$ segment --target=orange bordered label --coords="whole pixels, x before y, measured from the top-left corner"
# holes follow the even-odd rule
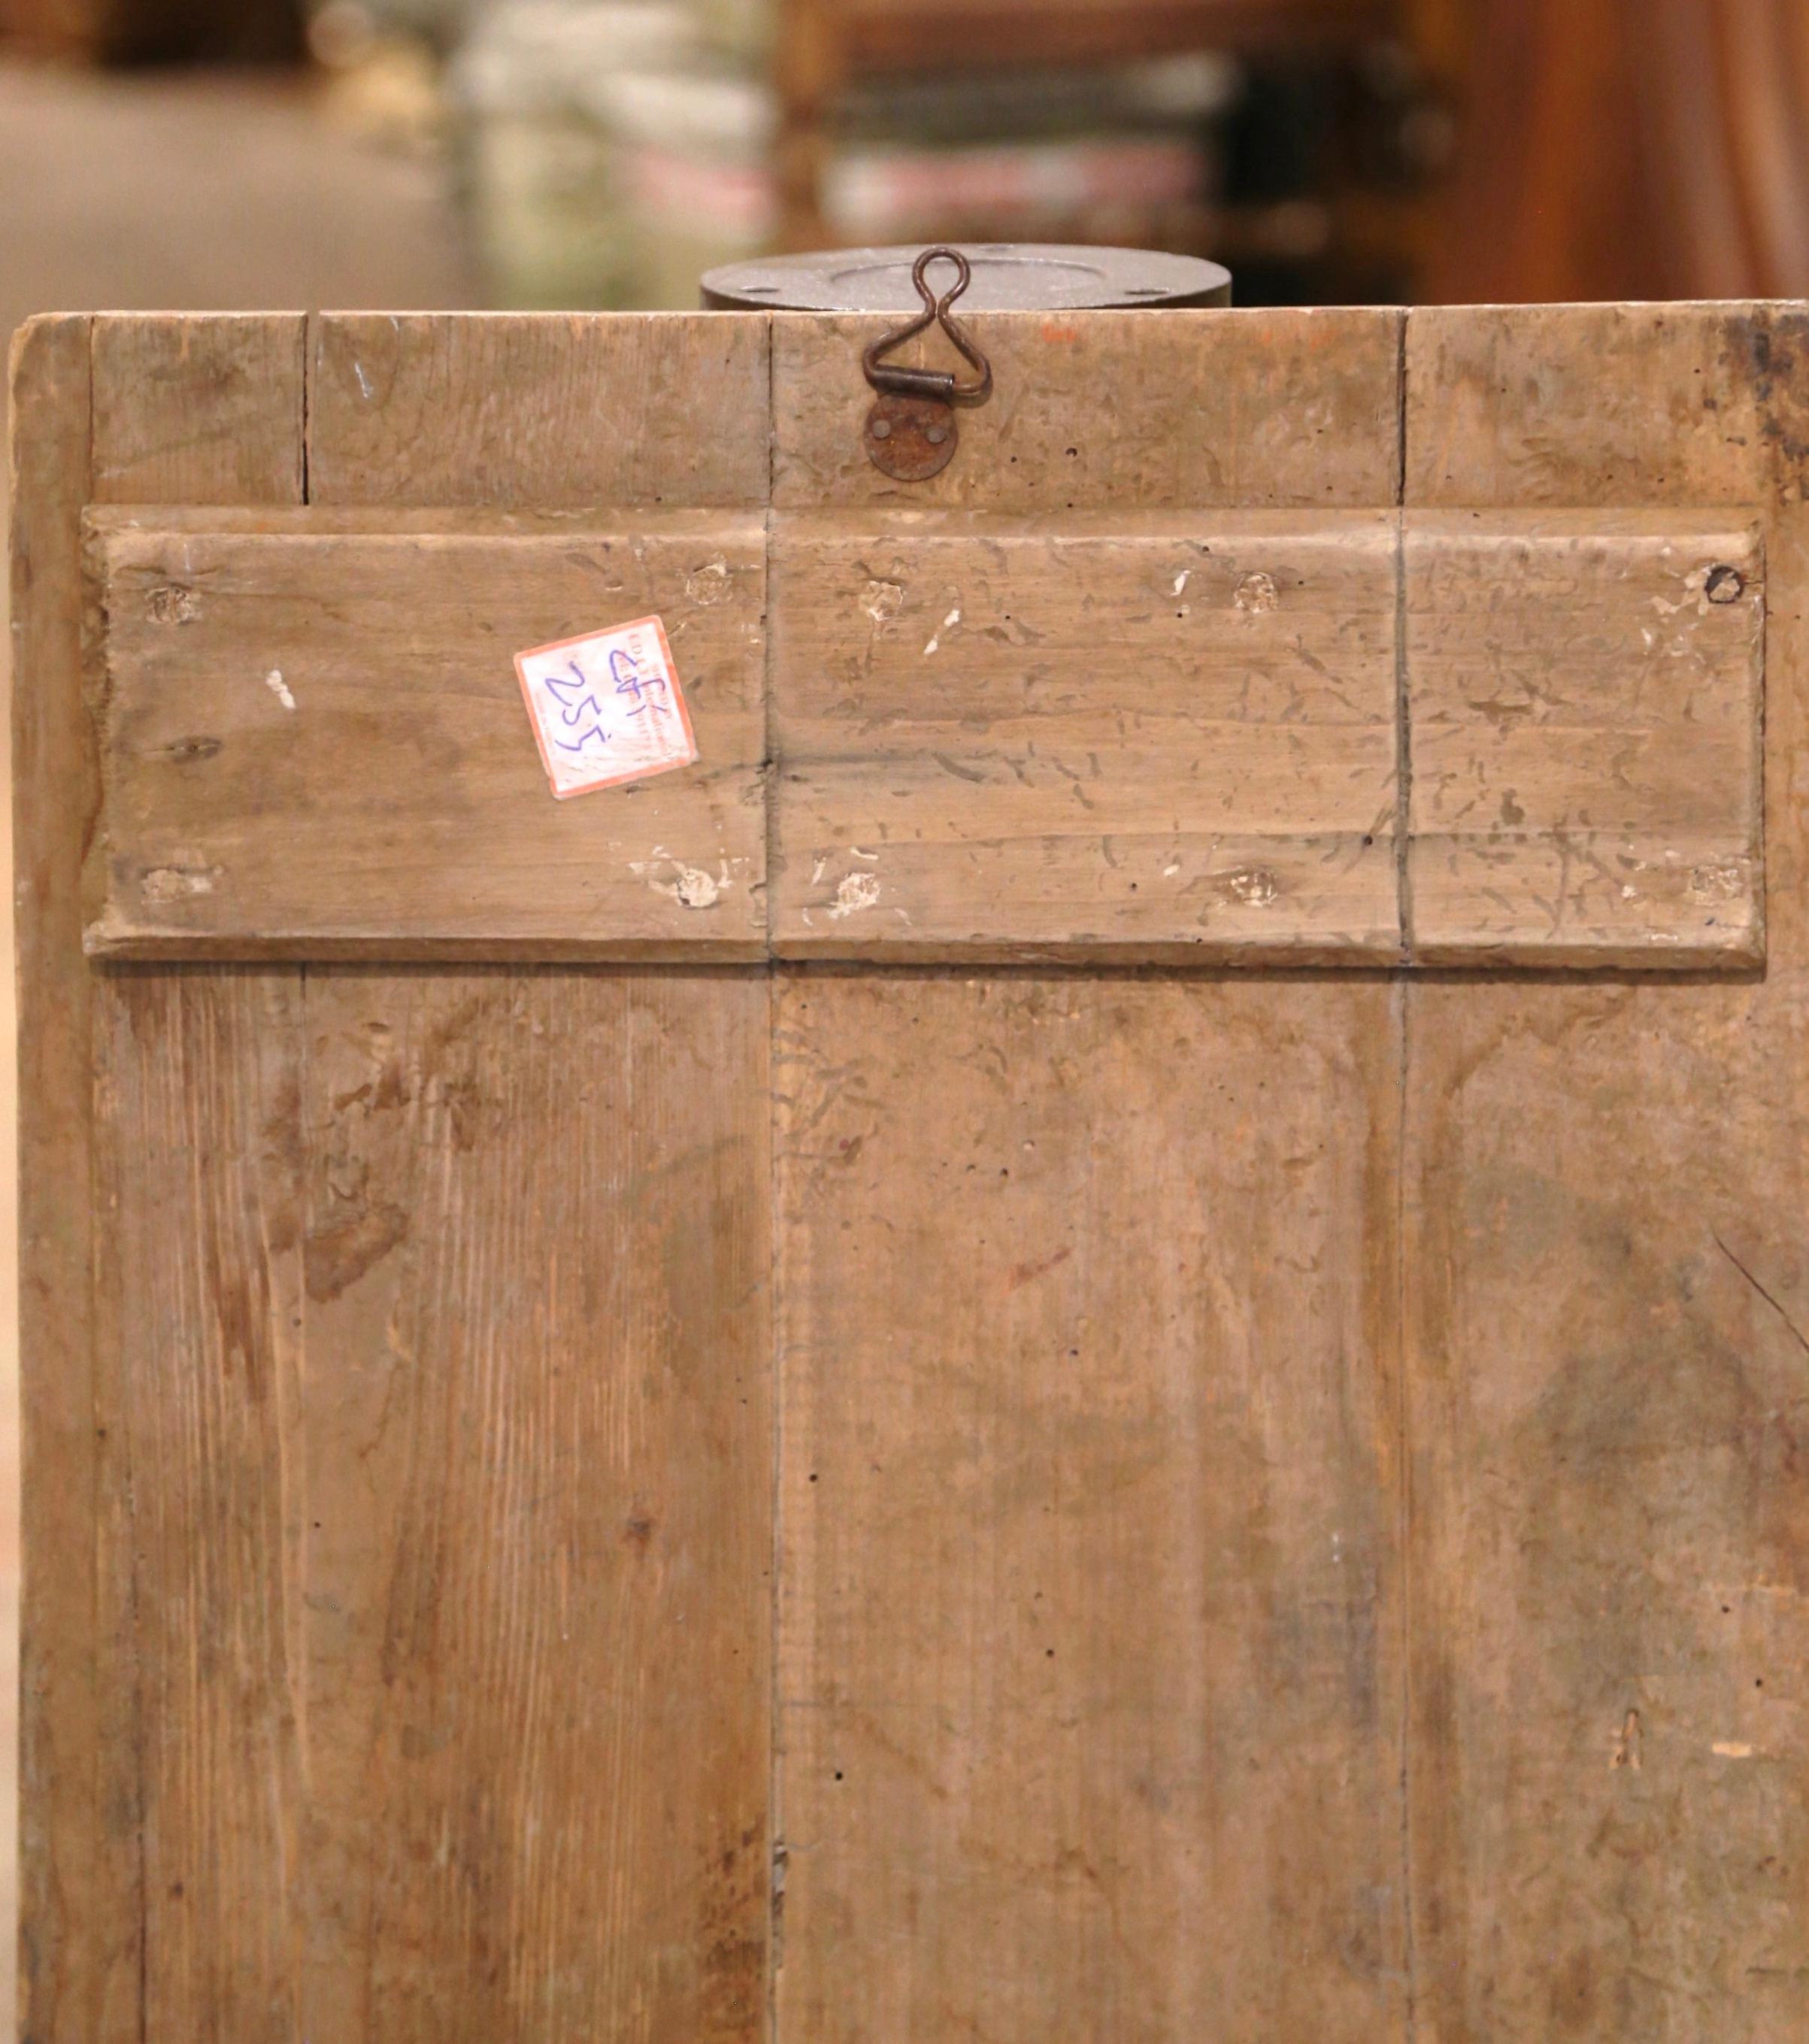
[[[515,663],[535,736],[555,797],[560,799],[645,779],[697,762],[699,754],[668,638],[661,619],[655,616],[608,630],[557,642],[517,655]]]

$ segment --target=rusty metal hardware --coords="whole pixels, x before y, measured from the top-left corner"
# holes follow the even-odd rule
[[[959,444],[954,405],[983,403],[992,393],[993,374],[989,363],[970,333],[953,316],[951,308],[972,282],[972,267],[965,256],[951,248],[927,249],[917,258],[911,274],[924,309],[914,320],[870,345],[863,355],[864,374],[878,397],[866,421],[862,440],[874,464],[897,481],[926,481],[947,467]],[[933,326],[939,328],[974,373],[965,379],[953,371],[907,366],[886,359]],[[955,265],[956,279],[939,299],[928,278],[931,265],[944,259]]]

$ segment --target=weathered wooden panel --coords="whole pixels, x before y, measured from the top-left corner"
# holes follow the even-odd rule
[[[1402,314],[1383,309],[1297,310],[977,314],[966,323],[993,359],[997,392],[989,403],[959,413],[960,452],[941,475],[926,484],[900,484],[884,476],[866,456],[861,428],[873,398],[862,371],[862,352],[877,336],[871,318],[782,313],[773,319],[773,503],[781,509],[883,505],[1054,513],[1066,509],[1389,506],[1399,501],[1399,375]]]
[[[529,2037],[546,2044],[755,2044],[765,2016],[770,1533],[767,990],[759,977],[573,972],[387,974],[328,969],[308,974],[308,1394],[305,1442],[291,1440],[308,1493],[306,2035],[472,2044]]]
[[[1535,2036],[1614,2044],[1632,2034],[1694,2044],[1760,2044],[1799,2028],[1809,1961],[1809,1724],[1800,1698],[1809,1650],[1809,1521],[1796,1441],[1809,1367],[1809,1278],[1800,1244],[1809,1158],[1809,861],[1799,763],[1809,752],[1809,646],[1795,592],[1809,567],[1799,366],[1809,355],[1804,318],[1787,309],[1597,309],[1415,313],[1409,333],[1409,502],[1569,510],[1587,504],[1764,506],[1770,604],[1767,672],[1769,962],[1764,980],[1605,985],[1476,981],[1415,986],[1408,994],[1406,1233],[1414,1700],[1409,1759],[1419,2015],[1441,2044]]]
[[[752,2044],[764,2024],[770,1893],[771,1421],[767,989],[753,975],[310,971],[309,1354],[321,1397],[310,1416],[310,1577],[322,1596],[308,1664],[312,1777],[305,1997],[313,2034],[478,2044],[520,2034],[557,2044]],[[317,338],[309,477],[316,505],[395,501],[637,508],[611,530],[658,532],[659,507],[734,504],[765,493],[765,322],[670,321],[344,322],[325,320]],[[536,804],[608,816],[646,799],[621,790],[555,805],[540,779]]]
[[[1405,529],[1405,640],[1412,821],[1408,884],[1414,954],[1422,962],[1650,966],[1762,958],[1762,672],[1765,617],[1762,541],[1753,526],[1685,513],[1450,513],[1410,515]]]
[[[770,471],[770,322],[756,316],[647,314],[322,315],[314,320],[310,361],[309,498],[313,502],[394,505],[495,505],[543,509],[604,506],[727,508],[765,505]]]
[[[776,1020],[782,1366],[780,1795],[787,1865],[778,2034],[828,2044],[898,2037],[1187,2044],[1211,2036],[1373,2044],[1404,2036],[1396,1474],[1396,1001],[1388,985],[796,974],[783,980]]]
[[[97,318],[93,331],[95,459],[93,498],[108,503],[270,505],[301,502],[304,494],[303,413],[298,402],[278,421],[269,414],[272,391],[300,392],[306,323],[298,315],[115,315]]]
[[[90,854],[89,947],[99,953],[409,955],[499,947],[517,954],[650,956],[675,947],[724,958],[764,953],[765,532],[746,514],[640,512],[629,529],[518,517],[436,522],[315,509],[278,517],[109,513],[92,524],[89,573],[102,631],[92,660],[103,797],[100,834]],[[702,753],[697,765],[597,797],[559,803],[550,793],[513,665],[515,653],[657,613],[665,619]]]
[[[782,956],[1081,956],[1345,961],[1396,955],[1397,522],[1388,513],[1158,514],[1004,519],[935,513],[782,515],[774,531],[775,939]]]
[[[94,1054],[99,1112],[94,1194],[105,1218],[96,1266],[97,1333],[107,1393],[99,1415],[120,1496],[109,1501],[110,1564],[128,1578],[129,1640],[108,1677],[129,1700],[131,1745],[107,1757],[105,1773],[133,1777],[113,1819],[133,1826],[144,1872],[141,1926],[114,1925],[113,1935],[142,1934],[143,2034],[286,2044],[305,2034],[294,1958],[304,1929],[296,1907],[303,1848],[301,1655],[309,1593],[299,1566],[307,1481],[298,1454],[303,1425],[300,980],[296,974],[225,970],[121,974],[106,982]]]
[[[295,1506],[289,1435],[269,1400],[294,1361],[282,1345],[281,1303],[292,1290],[283,1216],[294,1219],[281,1158],[295,1086],[283,1078],[285,975],[263,982],[269,997],[249,1013],[225,976],[209,984],[98,973],[90,978],[94,1035],[64,1035],[63,1051],[90,1072],[112,1065],[125,1083],[98,1089],[97,1190],[109,1158],[119,1204],[106,1207],[93,1281],[97,1307],[94,1424],[99,1444],[98,1578],[102,1729],[92,1780],[116,1850],[132,1869],[127,1893],[105,1900],[109,1936],[98,2034],[110,2044],[151,2036],[292,2038],[297,1919],[290,1884],[302,1768],[286,1761],[299,1590],[283,1539]],[[121,317],[94,323],[92,499],[106,503],[120,490],[169,504],[239,497],[282,504],[298,493],[302,321],[230,321]],[[109,1259],[121,1255],[143,1271],[160,1258],[186,1275],[157,1294],[162,1324],[140,1328],[136,1297]],[[188,1486],[199,1544],[185,1560],[179,1512],[160,1522],[135,1487],[135,1466],[148,1483]],[[244,1819],[255,1842],[281,1842],[286,1857],[257,1873],[236,1855],[216,1867],[224,1834]],[[167,1067],[194,1079],[194,1119],[179,1132],[155,1118],[175,1108],[155,1076]],[[159,1416],[145,1406],[147,1370],[167,1389],[186,1368],[188,1408]],[[133,1161],[142,1147],[169,1151],[156,1183]],[[278,1623],[256,1606],[278,1584],[285,1602]],[[79,701],[76,674],[46,677]]]
[[[1809,1508],[1796,1468],[1809,1381],[1809,315],[1728,307],[1415,314],[1396,505],[1401,318],[1392,313],[986,322],[1002,378],[946,478],[906,498],[866,467],[851,328],[781,321],[776,417],[766,410],[766,321],[52,323],[19,358],[18,696],[25,1228],[27,2019],[36,2043],[851,2044],[896,2036],[1757,2044],[1793,2034],[1809,1973]],[[770,425],[783,506],[774,738],[783,766],[778,880],[812,951],[984,962],[1171,928],[1189,859],[1227,878],[1230,824],[1169,846],[1188,802],[1268,790],[1231,872],[1326,805],[1349,729],[1337,697],[1360,676],[1376,798],[1332,834],[1354,861],[1327,878],[1392,957],[1392,729],[1411,738],[1416,962],[1714,965],[1631,982],[1624,973],[1214,978],[844,970],[763,974],[86,966],[75,872],[96,819],[74,629],[80,503],[292,502],[310,486],[325,513],[98,517],[112,690],[99,687],[120,787],[206,873],[204,830],[302,845],[378,910],[409,824],[407,734],[364,647],[432,700],[444,784],[485,795],[489,834],[410,813],[447,869],[547,928],[612,870],[545,855],[654,792],[555,805],[497,648],[508,731],[482,700],[430,686],[544,583],[579,629],[586,605],[682,572],[697,617],[678,648],[757,631]],[[232,934],[155,940],[331,948],[269,936],[275,856]],[[1632,860],[1552,895],[1531,847]],[[1765,859],[1753,782],[1761,611],[1769,640]],[[736,712],[748,794],[762,755],[755,697]],[[775,1455],[782,1562],[778,1665],[769,1604]],[[332,704],[343,739],[319,754],[302,726]]]
[[[1385,2041],[1403,2023],[1394,1512],[1393,1150],[1399,1041],[1390,989],[1360,980],[1259,984],[846,974],[783,970],[777,1015],[782,1376],[779,1814],[787,1860],[778,2034],[839,2044],[885,2035],[1189,2041],[1213,2032]],[[963,416],[961,458],[913,501],[1031,514],[1051,534],[1078,510],[1183,510],[1165,529],[1211,536],[1200,507],[1386,508],[1396,483],[1399,320],[1384,314],[977,321],[1001,362],[1000,401]],[[776,501],[874,505],[886,491],[858,451],[859,375],[837,321],[776,321]],[[817,663],[783,650],[811,614],[780,590],[776,689],[821,685]],[[970,636],[962,655],[1005,702],[1025,650]],[[846,533],[870,536],[857,585],[899,581],[870,509]],[[899,655],[931,692],[959,687],[923,651],[952,601]],[[1177,389],[1223,386],[1223,403],[1177,405]]]
[[[22,2035],[115,2039],[100,2010],[121,1954],[135,1977],[136,1841],[128,1824],[108,1820],[94,1791],[110,1699],[96,1679],[102,1636],[95,1569],[104,1487],[95,1421],[90,974],[80,951],[79,864],[94,809],[91,760],[80,694],[79,517],[88,490],[90,445],[90,321],[83,317],[34,320],[14,338],[11,361],[11,667],[18,1047],[21,1527],[19,2014]]]

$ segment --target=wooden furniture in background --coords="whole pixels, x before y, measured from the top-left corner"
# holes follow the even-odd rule
[[[1798,1838],[1809,1831],[1809,1529],[1796,1460],[1809,1301],[1809,615],[1799,309],[1735,307],[976,316],[999,386],[933,482],[892,484],[862,451],[864,321],[820,317],[56,318],[29,328],[17,356],[15,544],[25,1385],[25,2026],[36,2044],[115,2037],[319,2044],[845,2044],[891,2036],[1345,2044],[1787,2035],[1809,1955]],[[555,805],[520,709],[511,653],[656,608],[709,747],[668,779]]]
[[[828,124],[838,98],[851,86],[915,75],[958,76],[963,71],[1109,64],[1204,50],[1250,53],[1352,52],[1387,33],[1396,17],[1398,0],[782,0],[777,74],[782,104],[781,163],[784,212],[780,245],[797,251],[830,245],[818,195]],[[1287,252],[1300,209],[1258,207],[1206,209],[1181,251],[1235,261],[1242,252]],[[1121,225],[1120,238],[1178,246],[1169,221],[1166,241],[1153,226],[1141,236]]]
[[[300,0],[0,0],[0,43],[34,54],[117,63],[286,61],[300,58],[303,44]]]
[[[1461,110],[1460,167],[1427,272],[1425,293],[1432,300],[1506,302],[1650,298],[1796,297],[1809,292],[1809,10],[1792,0],[1415,0],[1432,41],[1453,53]]]

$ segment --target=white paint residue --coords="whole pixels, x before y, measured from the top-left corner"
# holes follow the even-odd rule
[[[721,883],[701,868],[682,867],[670,892],[682,905],[695,909],[714,906],[721,893]]]
[[[684,864],[655,846],[653,860],[630,862],[630,870],[647,882],[651,890],[667,896],[689,909],[705,909],[713,907],[734,884],[728,860],[720,861],[719,874],[713,876],[704,869]]]
[[[866,851],[859,847],[849,847],[849,855],[870,863],[878,863],[879,855]]]
[[[813,886],[820,884],[828,863],[827,857],[820,856],[814,859],[811,878]]]
[[[898,615],[903,605],[904,591],[901,586],[892,582],[874,579],[867,583],[860,597],[860,608],[877,624],[884,624]]]
[[[265,683],[286,710],[294,712],[298,706],[294,696],[286,683],[280,669],[271,669],[264,678]]]
[[[1716,1756],[1730,1759],[1743,1760],[1753,1758],[1755,1749],[1749,1744],[1738,1742],[1725,1741],[1714,1742],[1711,1750]]]
[[[709,607],[722,601],[730,592],[730,572],[726,559],[719,555],[694,571],[686,580],[686,595],[691,601],[701,607]]]
[[[147,614],[156,623],[182,626],[192,621],[200,614],[201,603],[194,590],[179,584],[165,583],[152,588],[147,598]]]
[[[1745,878],[1742,866],[1736,861],[1705,863],[1692,870],[1688,887],[1692,898],[1704,904],[1737,900],[1744,890]]]
[[[863,873],[847,874],[839,883],[835,902],[827,910],[832,919],[839,920],[878,906],[881,891],[879,882],[875,875]]]
[[[1191,571],[1184,570],[1177,576],[1173,585],[1171,593],[1174,596],[1178,597],[1184,594],[1190,580]]]
[[[1252,868],[1235,871],[1226,876],[1220,885],[1239,901],[1252,906],[1266,906],[1273,901],[1279,889],[1274,875],[1265,869]]]
[[[355,358],[353,365],[355,376],[363,396],[367,402],[374,398],[374,387],[363,369],[362,363]]]
[[[151,902],[170,902],[186,897],[203,895],[213,892],[219,868],[190,870],[163,868],[148,870],[140,885],[144,898]]]
[[[924,657],[931,657],[936,654],[940,647],[943,633],[951,630],[960,624],[962,616],[962,609],[958,606],[950,611],[936,632],[933,634],[924,649]]]

